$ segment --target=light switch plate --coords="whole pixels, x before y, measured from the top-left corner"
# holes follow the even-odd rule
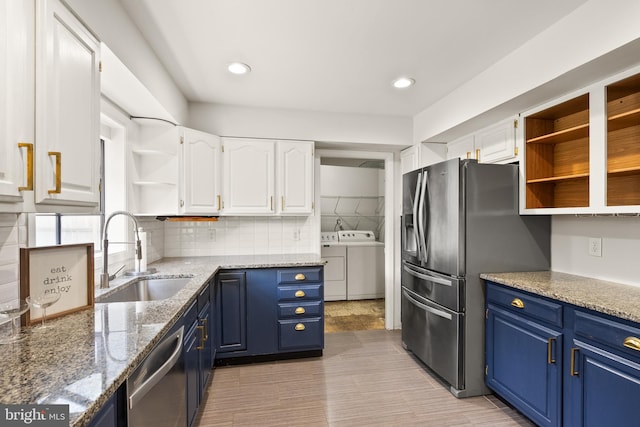
[[[597,257],[601,257],[602,255],[602,239],[600,238],[589,238],[588,241],[588,251],[589,255]]]

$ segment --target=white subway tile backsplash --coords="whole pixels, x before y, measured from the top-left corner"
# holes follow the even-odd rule
[[[320,217],[222,217],[216,222],[180,222],[172,223],[168,222],[164,224],[164,255],[168,257],[177,256],[203,256],[273,254],[296,253],[313,253],[319,251],[318,221]]]
[[[0,302],[5,302],[19,297],[19,249],[21,241],[27,237],[21,239],[20,234],[20,228],[17,214],[0,214]],[[25,237],[27,233],[23,231]],[[24,230],[24,221],[22,227]]]

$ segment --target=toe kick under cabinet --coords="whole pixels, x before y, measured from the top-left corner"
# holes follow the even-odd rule
[[[229,270],[220,271],[216,276],[217,308],[216,312],[217,341],[216,364],[224,364],[248,358],[269,357],[300,352],[315,355],[321,355],[324,343],[323,266],[306,267]]]
[[[636,408],[640,394],[640,324],[500,285],[487,281],[486,340],[486,382],[489,387],[540,426],[623,426],[638,425]]]

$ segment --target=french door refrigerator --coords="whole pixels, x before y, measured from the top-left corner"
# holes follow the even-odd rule
[[[450,390],[457,398],[490,393],[484,382],[484,311],[485,285],[478,275],[483,272],[497,272],[547,270],[550,266],[550,218],[546,216],[520,216],[518,212],[518,165],[479,164],[474,160],[453,159],[407,173],[403,177],[403,208],[401,237],[402,251],[401,281],[402,287],[402,344],[450,386]]]

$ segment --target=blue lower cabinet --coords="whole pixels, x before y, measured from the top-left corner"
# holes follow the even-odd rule
[[[639,426],[636,406],[640,401],[640,325],[601,313],[487,282],[486,358],[487,368],[486,382],[488,386],[537,424],[543,426],[565,425],[570,427]]]
[[[224,359],[274,355],[289,352],[323,350],[324,324],[323,291],[323,267],[317,267],[228,270],[218,273],[216,280],[216,350],[215,358],[220,361]]]
[[[124,393],[121,388],[120,390],[116,391],[102,407],[99,411],[92,419],[88,425],[90,427],[115,427],[124,426],[125,422],[123,418],[126,411],[124,403],[120,404],[120,393]]]
[[[503,310],[490,304],[488,307],[486,329],[486,384],[537,424],[543,426],[561,426],[562,370],[562,350],[563,338],[562,333],[518,315]]]

